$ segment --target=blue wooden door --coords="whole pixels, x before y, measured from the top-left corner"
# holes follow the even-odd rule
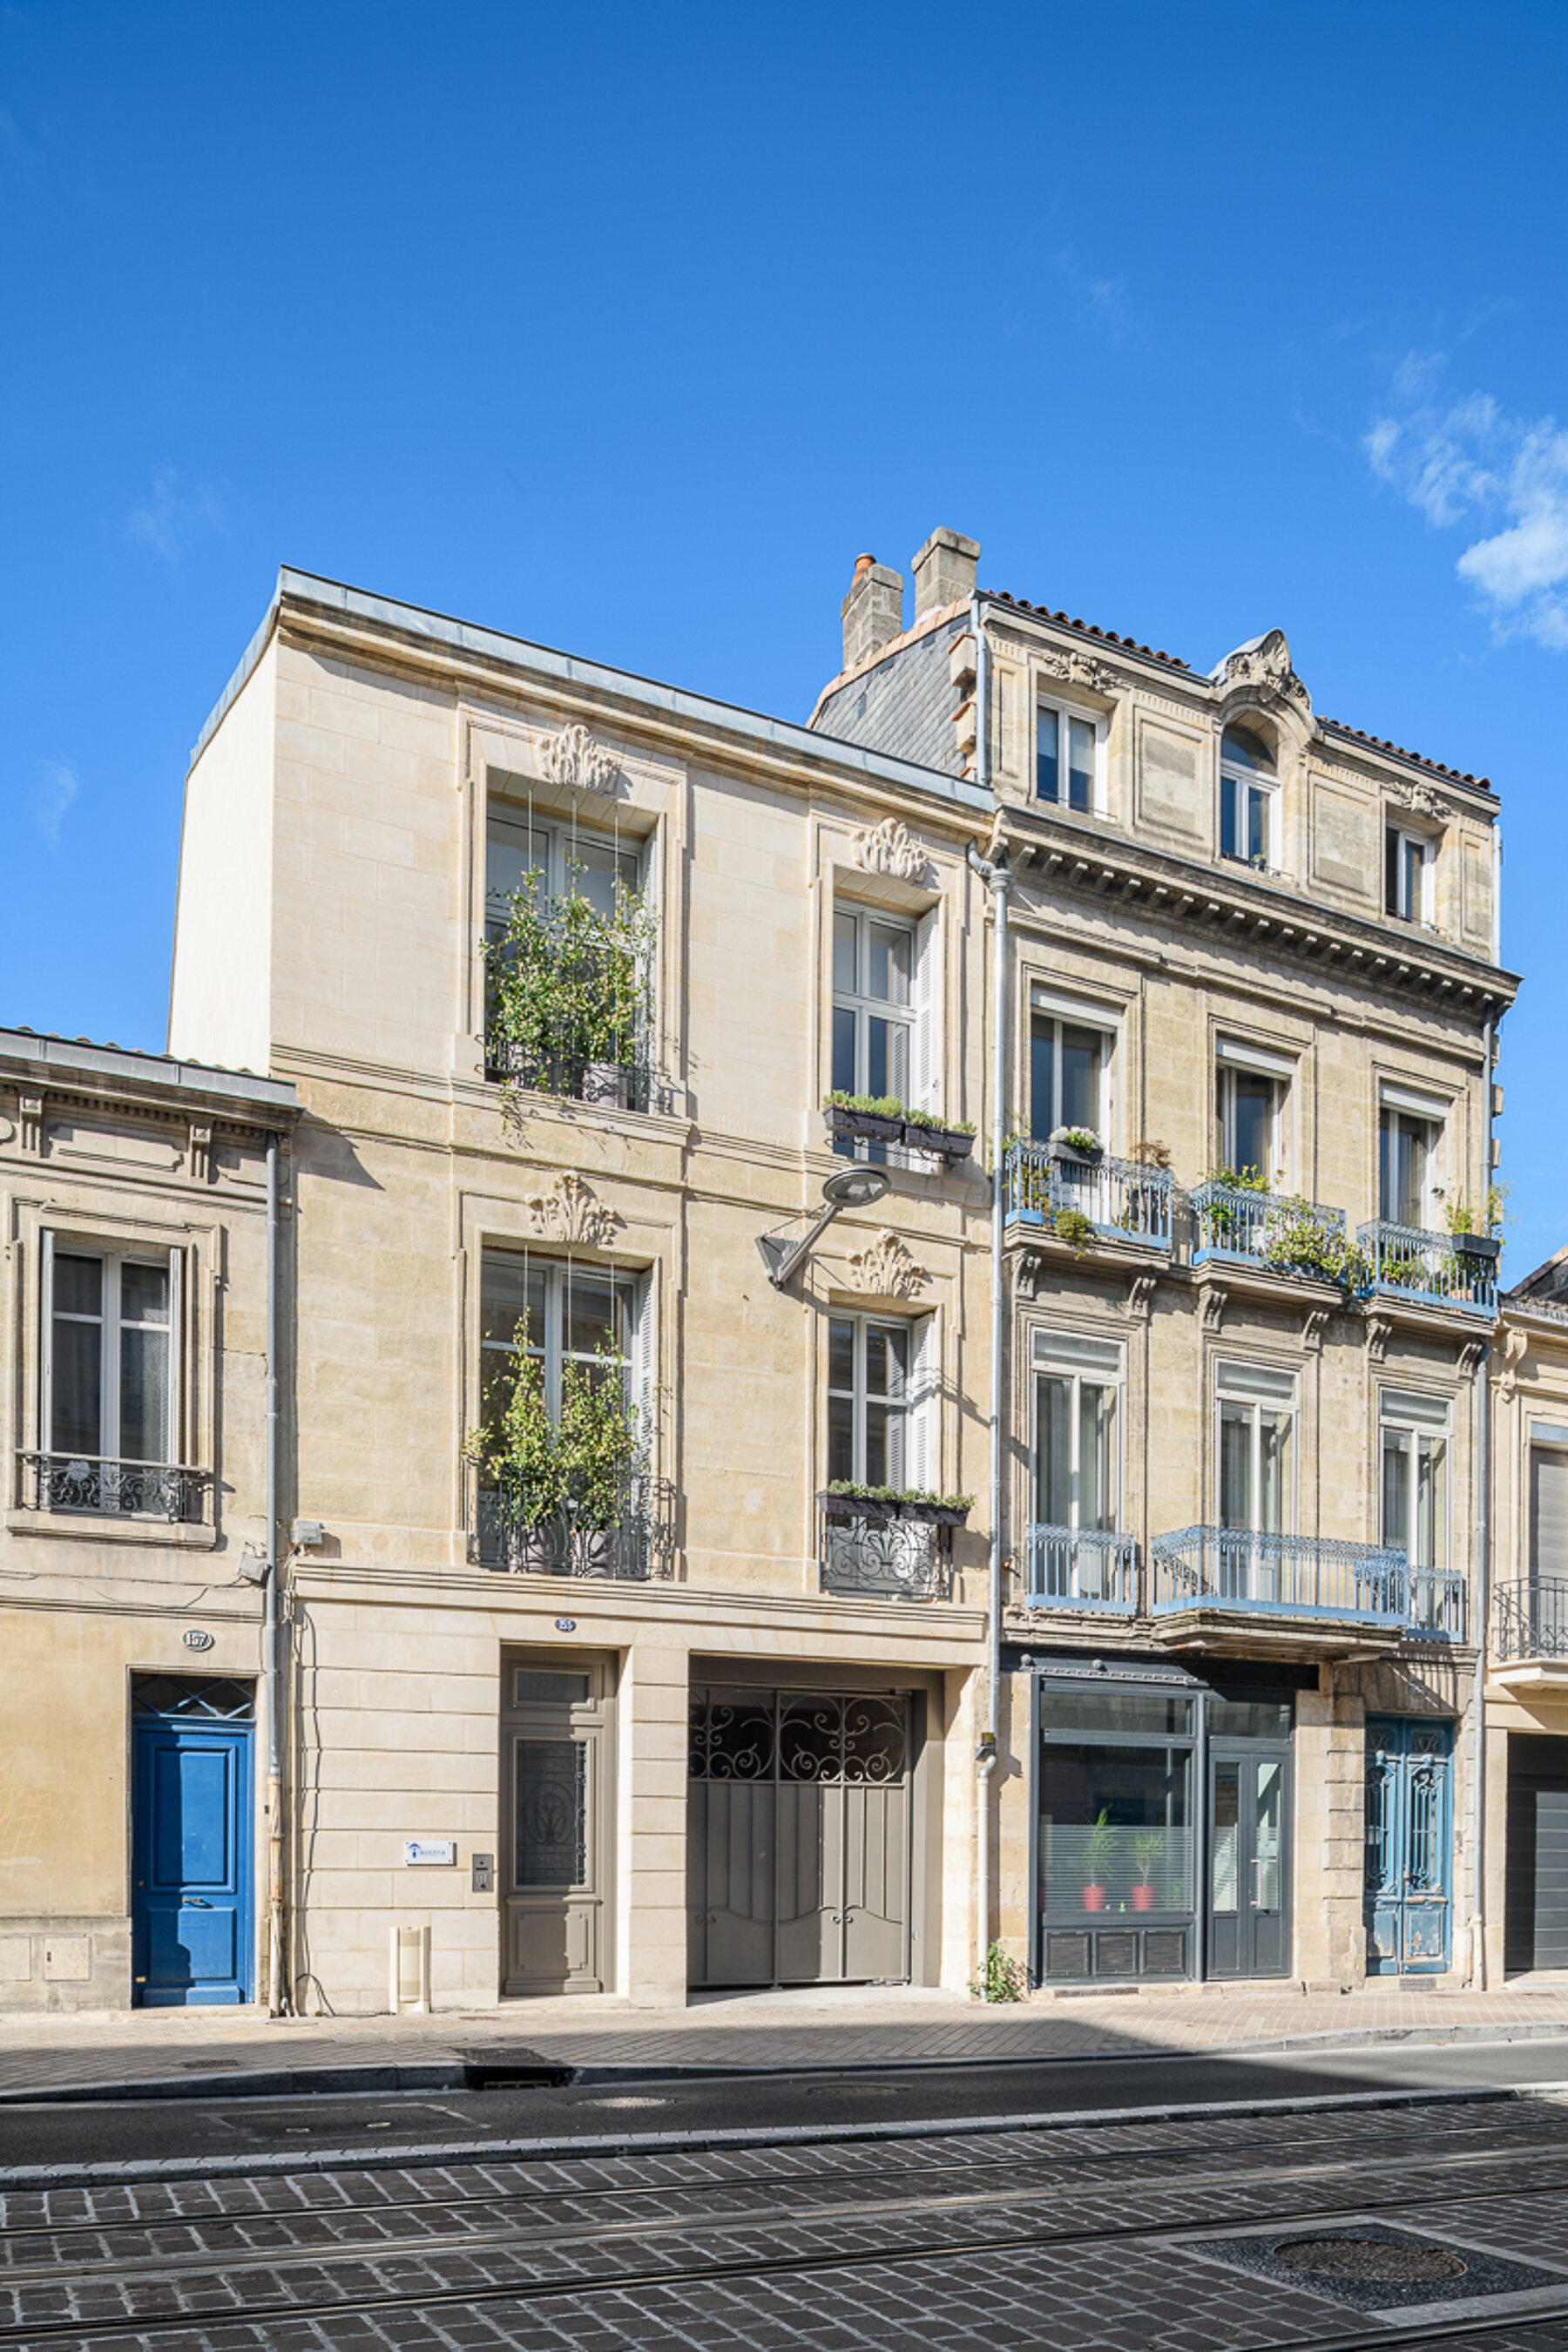
[[[1368,1717],[1367,1725],[1365,1907],[1368,1975],[1444,1973],[1450,1966],[1452,1903],[1452,1781],[1454,1725],[1426,1718]]]
[[[247,1727],[142,1720],[135,1725],[132,1945],[135,2000],[142,2005],[238,2004],[250,1999],[252,1932],[249,1817],[250,1729]]]

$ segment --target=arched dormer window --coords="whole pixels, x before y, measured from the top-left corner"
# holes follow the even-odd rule
[[[1225,729],[1221,742],[1220,855],[1268,871],[1278,865],[1278,785],[1273,752],[1258,734],[1240,725]]]

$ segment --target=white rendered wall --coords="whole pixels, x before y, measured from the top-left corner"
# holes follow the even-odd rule
[[[169,1052],[221,1067],[266,1073],[269,1070],[276,673],[276,639],[272,640],[192,768],[186,781],[178,887],[168,1043]]]

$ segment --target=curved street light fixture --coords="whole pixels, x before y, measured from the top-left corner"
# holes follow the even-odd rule
[[[771,1285],[780,1289],[787,1283],[826,1228],[842,1209],[868,1207],[884,1196],[889,1188],[889,1180],[881,1170],[862,1164],[832,1172],[822,1183],[824,1206],[805,1235],[792,1244],[771,1233],[756,1237]]]

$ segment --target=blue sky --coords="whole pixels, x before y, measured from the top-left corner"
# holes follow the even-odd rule
[[[1562,121],[1568,11],[1551,5],[1050,8],[644,6],[122,5],[41,0],[0,9],[0,157],[5,289],[0,767],[5,860],[0,1019],[156,1047],[163,1040],[182,777],[189,747],[289,562],[773,711],[804,717],[838,656],[838,604],[858,550],[902,565],[939,520],[983,541],[982,581],[1177,652],[1199,667],[1279,624],[1320,710],[1496,781],[1506,811],[1505,952],[1529,986],[1504,1034],[1514,1276],[1568,1239],[1557,1015],[1568,959],[1558,705],[1568,679],[1568,269]]]

